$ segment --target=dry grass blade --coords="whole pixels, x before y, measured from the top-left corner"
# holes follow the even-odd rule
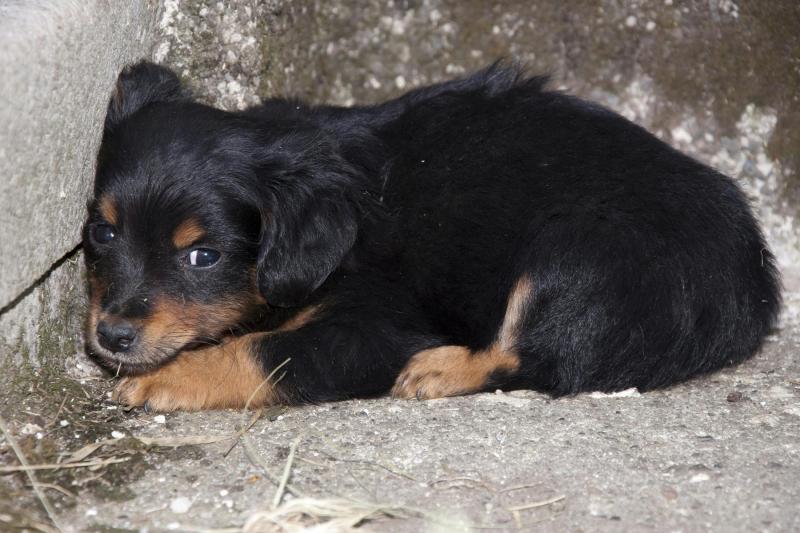
[[[565,495],[560,495],[549,499],[531,503],[512,507],[508,507],[507,510],[511,512],[515,512],[547,506],[565,499]]]
[[[69,497],[73,499],[77,499],[77,495],[58,485],[49,483],[44,483],[38,482],[37,484],[39,487],[54,490]]]
[[[288,477],[284,471],[284,475],[280,479],[272,472],[266,462],[261,458],[247,432],[250,426],[257,420],[260,415],[260,410],[249,425],[243,425],[243,429],[237,433],[238,440],[233,443],[241,441],[244,447],[246,455],[253,464],[261,467],[268,478],[279,487],[279,492],[282,496],[283,491],[287,491],[298,497],[304,497],[303,493],[298,489],[288,483]],[[244,423],[246,413],[249,408],[251,403],[259,389],[269,382],[279,370],[291,361],[291,358],[287,358],[273,370],[262,382],[251,395],[242,411],[242,420]],[[272,384],[273,386],[280,382],[285,374],[284,372]],[[273,406],[269,409],[274,409],[278,408],[282,410],[283,406]],[[287,467],[291,469],[291,461],[287,461]],[[227,450],[226,454],[232,450],[233,446]],[[290,453],[293,460],[294,453]]]
[[[216,436],[201,435],[178,437],[134,437],[135,439],[148,446],[171,447],[177,447],[191,445],[211,444],[237,438],[239,434],[231,434]]]
[[[508,487],[503,488],[496,491],[497,493],[502,494],[510,492],[515,491],[523,490],[531,488],[537,488],[541,487],[541,483],[534,483],[532,484],[527,484],[519,485]]]
[[[241,440],[245,449],[245,453],[250,461],[255,465],[261,467],[265,474],[271,481],[277,485],[281,485],[281,479],[273,473],[271,471],[269,467],[257,452],[253,443],[246,433],[241,436]],[[298,497],[302,497],[304,496],[303,492],[287,482],[285,485],[285,490]]]
[[[257,533],[278,531],[293,532],[312,531],[316,533],[329,533],[346,531],[365,521],[382,517],[393,518],[408,518],[420,515],[417,511],[399,506],[383,505],[338,498],[323,499],[309,498],[298,498],[288,502],[273,510],[254,513],[247,521],[243,528],[244,533]]]
[[[279,370],[290,362],[292,358],[288,358],[274,368],[270,373],[258,386],[251,394],[248,399],[243,410],[243,415],[249,409],[250,405],[257,394],[261,389],[263,387],[270,382],[270,381]],[[281,380],[285,374],[282,374],[273,384],[273,386],[277,384]]]
[[[291,474],[291,470],[296,450],[303,436],[299,436],[291,444],[283,474],[272,503],[272,508],[276,509],[280,504],[284,494],[288,480]]]
[[[248,424],[244,424],[245,416],[253,400],[262,387],[269,383],[272,378],[279,370],[290,362],[292,358],[287,358],[275,368],[270,373],[256,388],[249,397],[242,411],[242,427],[235,436],[236,438],[228,449],[224,452],[223,456],[227,457],[229,453],[233,450],[240,439],[243,439],[247,432],[262,415],[263,410],[259,409],[252,418]],[[283,406],[271,406],[270,410],[277,409],[284,410]],[[274,386],[284,377],[284,372],[272,385]]]
[[[98,449],[114,441],[110,439],[87,445],[72,453],[64,462],[66,464],[77,462],[84,460]]]
[[[501,526],[474,524],[465,520],[445,518],[426,510],[403,505],[367,502],[348,498],[321,498],[301,497],[286,502],[276,509],[257,512],[250,516],[241,530],[244,533],[339,533],[353,530],[368,521],[383,519],[399,519],[420,518],[432,525],[442,526],[444,531],[495,530],[507,530],[508,526]],[[392,530],[388,526],[384,530]]]
[[[144,436],[116,439],[108,439],[95,443],[89,444],[72,453],[64,463],[66,466],[82,460],[86,458],[99,449],[106,446],[129,446],[133,440],[147,446],[170,447],[177,447],[191,445],[195,445],[210,444],[238,438],[240,435],[238,433],[226,435],[202,435],[171,437],[148,437]]]
[[[61,526],[49,501],[40,486],[32,470],[28,465],[27,460],[13,437],[8,429],[6,424],[2,417],[0,417],[0,430],[16,456],[26,473],[33,488],[35,493],[40,501],[53,525],[57,531],[64,531]]]
[[[68,398],[65,396],[60,405],[56,413],[51,420],[51,421],[47,423],[45,427],[51,427],[56,424],[60,415],[63,410],[65,405]]]
[[[233,441],[223,454],[223,457],[227,457],[229,454],[235,447],[238,442],[240,437],[250,429],[261,417],[264,413],[264,409],[258,409],[254,414],[250,421],[241,428],[234,436],[235,437]]]
[[[498,492],[493,486],[483,481],[465,477],[456,477],[458,478],[439,479],[430,483],[429,486],[438,490],[447,490],[459,488],[482,489],[494,493]]]
[[[6,473],[24,471],[29,472],[39,470],[57,470],[69,468],[87,468],[98,467],[129,461],[128,457],[112,458],[101,460],[89,461],[70,463],[54,463],[29,465],[26,463],[19,466],[4,466],[0,467],[0,473]],[[33,479],[31,483],[36,483]]]

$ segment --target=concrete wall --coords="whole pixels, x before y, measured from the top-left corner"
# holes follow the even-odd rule
[[[80,232],[93,175],[95,158],[109,95],[121,66],[150,52],[159,4],[152,0],[31,0],[0,2],[0,365],[28,361],[38,365],[40,355],[58,357],[79,351],[78,331],[83,311],[84,292],[80,264]]]
[[[606,104],[655,132],[659,137],[738,178],[754,199],[774,249],[784,267],[800,263],[800,241],[798,236],[800,137],[800,33],[800,12],[794,0],[746,3],[733,0],[586,2],[450,0],[237,0],[215,1],[189,0],[45,0],[5,3],[0,8],[0,270],[0,363],[64,356],[79,351],[83,288],[78,249],[79,235],[107,98],[119,67],[139,57],[150,57],[174,67],[204,101],[229,109],[241,108],[267,96],[288,94],[334,103],[375,102],[422,84],[466,73],[507,55],[524,60],[533,72],[552,72],[553,85]],[[73,357],[67,365],[72,371],[80,360]]]

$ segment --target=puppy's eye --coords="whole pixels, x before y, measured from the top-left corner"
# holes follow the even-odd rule
[[[197,248],[190,251],[185,257],[185,262],[189,265],[195,267],[210,267],[217,263],[221,256],[220,252],[212,249],[204,248]]]
[[[91,229],[92,238],[98,243],[103,244],[107,244],[113,240],[116,236],[116,231],[111,225],[107,224],[99,224],[95,226]]]

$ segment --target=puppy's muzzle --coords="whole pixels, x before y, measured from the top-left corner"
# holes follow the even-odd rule
[[[109,318],[98,322],[96,329],[97,338],[98,342],[101,346],[114,353],[127,352],[136,342],[140,330],[130,322],[124,319],[118,318]]]

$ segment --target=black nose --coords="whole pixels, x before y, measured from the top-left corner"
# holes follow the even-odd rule
[[[114,321],[100,321],[96,327],[98,341],[101,346],[113,352],[125,352],[133,345],[136,339],[138,331],[131,323],[125,320],[118,320]]]

